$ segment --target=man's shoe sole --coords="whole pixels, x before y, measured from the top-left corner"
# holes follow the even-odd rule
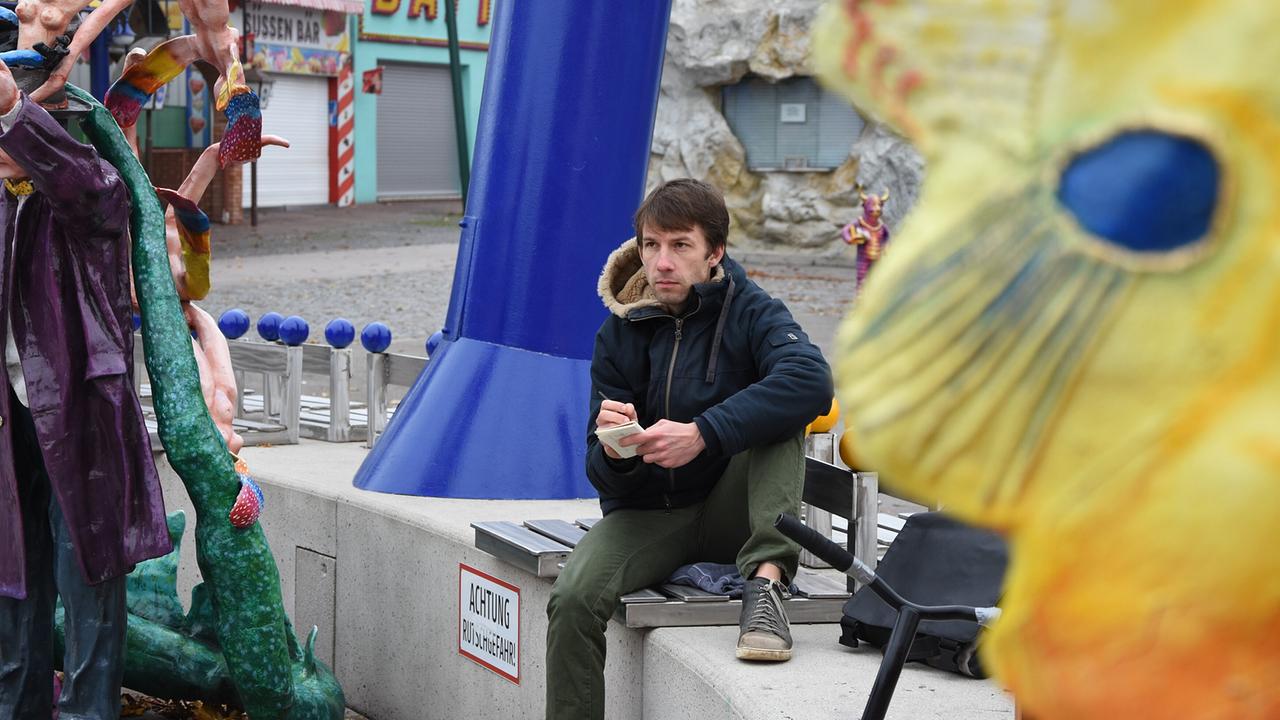
[[[749,647],[738,647],[736,650],[736,658],[744,660],[767,661],[778,662],[790,660],[792,652],[790,649],[784,650],[753,648]]]

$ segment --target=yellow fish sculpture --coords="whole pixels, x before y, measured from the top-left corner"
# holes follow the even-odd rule
[[[1280,719],[1280,41],[1280,3],[1266,0],[839,0],[815,24],[814,65],[827,83],[913,140],[928,160],[921,200],[841,329],[837,367],[838,395],[859,461],[880,471],[892,487],[1006,534],[1013,548],[1000,621],[987,637],[983,657],[1035,720],[1098,718]]]

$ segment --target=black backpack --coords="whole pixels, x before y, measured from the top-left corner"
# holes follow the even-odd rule
[[[995,533],[966,525],[937,512],[911,515],[875,570],[876,574],[910,602],[927,605],[961,605],[988,607],[998,605],[1007,561],[1007,548],[1003,539]],[[976,678],[986,678],[975,651],[980,640],[980,625],[962,621],[922,621],[906,659]],[[860,640],[881,648],[887,643],[897,614],[868,588],[863,587],[846,602],[841,621],[841,644],[856,648]]]

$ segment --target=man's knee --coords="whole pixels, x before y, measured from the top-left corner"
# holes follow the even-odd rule
[[[552,624],[567,622],[571,623],[586,622],[594,617],[593,601],[599,596],[599,588],[594,591],[573,581],[571,577],[563,575],[553,585],[547,607],[547,615]]]

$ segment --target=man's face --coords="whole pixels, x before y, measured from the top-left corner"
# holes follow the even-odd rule
[[[713,253],[701,227],[696,224],[689,230],[662,230],[646,224],[642,231],[641,257],[646,275],[659,301],[671,311],[679,310],[688,299],[693,286],[709,280],[713,269],[720,261],[724,253],[723,246]]]

